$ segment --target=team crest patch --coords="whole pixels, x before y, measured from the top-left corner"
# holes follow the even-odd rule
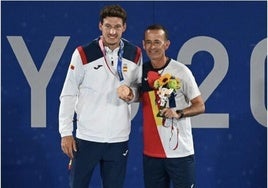
[[[124,64],[122,70],[123,68],[123,72],[127,72],[128,70],[127,64]]]

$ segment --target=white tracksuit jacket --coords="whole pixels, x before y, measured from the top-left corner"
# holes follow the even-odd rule
[[[130,104],[118,98],[117,93],[117,89],[120,85],[125,84],[131,87],[134,92],[135,98],[137,98],[138,86],[141,82],[142,66],[142,54],[140,48],[123,39],[124,45],[124,51],[122,61],[122,69],[124,80],[120,81],[117,74],[117,69],[118,55],[119,48],[112,51],[105,47],[105,59],[99,45],[99,38],[87,45],[78,47],[73,54],[60,98],[59,121],[59,130],[61,137],[71,135],[73,134],[74,125],[73,121],[74,113],[76,113],[77,121],[76,137],[85,140],[104,143],[110,143],[126,141],[129,139],[131,120]]]

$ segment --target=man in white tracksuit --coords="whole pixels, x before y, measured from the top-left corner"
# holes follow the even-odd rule
[[[86,45],[77,47],[73,53],[69,68],[60,98],[59,123],[59,131],[62,139],[61,144],[62,150],[70,159],[70,187],[77,188],[88,188],[92,174],[96,165],[100,164],[102,182],[104,188],[119,188],[123,187],[125,177],[128,148],[128,141],[131,128],[131,120],[130,103],[134,101],[138,98],[138,87],[141,81],[142,65],[142,56],[141,49],[121,37],[126,28],[126,13],[124,9],[117,5],[110,5],[101,10],[100,17],[99,28],[103,35]],[[77,127],[75,131],[73,127]]]

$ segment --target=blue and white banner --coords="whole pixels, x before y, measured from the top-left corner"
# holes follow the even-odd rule
[[[128,14],[127,27],[123,37],[142,47],[143,34],[146,27],[154,23],[163,24],[169,31],[171,45],[167,52],[168,56],[178,60],[187,65],[193,72],[202,93],[206,106],[206,113],[193,118],[193,129],[196,157],[196,172],[197,188],[265,188],[267,184],[267,1],[119,1],[115,2],[99,1],[1,1],[1,187],[6,188],[68,188],[68,158],[62,153],[60,143],[60,136],[58,132],[58,119],[59,97],[73,51],[78,45],[85,44],[100,35],[98,27],[100,9],[107,4],[120,4],[125,8]],[[130,188],[143,188],[142,169],[142,116],[139,104],[135,104],[132,123],[128,166],[125,187]],[[92,179],[90,188],[100,188],[99,172],[97,168]],[[144,62],[148,59],[144,52]]]

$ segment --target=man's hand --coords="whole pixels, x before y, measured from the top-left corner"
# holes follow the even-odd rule
[[[132,100],[134,96],[131,88],[126,85],[120,85],[122,86],[118,87],[117,92],[119,98],[127,102],[128,102]]]
[[[180,118],[180,115],[177,114],[176,111],[170,108],[165,108],[161,110],[160,113],[161,115],[167,118],[176,118],[176,119]]]
[[[75,139],[74,140],[73,136],[64,136],[66,137],[62,137],[61,140],[61,146],[62,150],[68,157],[72,159],[74,157],[73,152],[74,150],[76,153],[77,149]]]

